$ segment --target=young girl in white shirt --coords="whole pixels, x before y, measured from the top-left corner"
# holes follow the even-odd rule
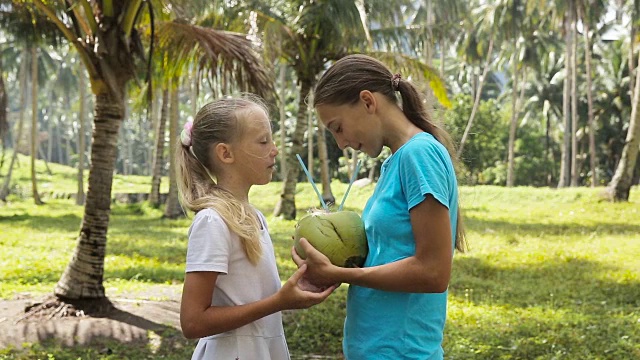
[[[336,287],[330,287],[321,292],[308,291],[303,278],[306,267],[302,267],[281,287],[273,246],[264,215],[249,203],[248,194],[251,186],[267,184],[271,180],[278,151],[273,141],[270,121],[266,108],[258,97],[246,95],[239,98],[227,98],[216,100],[202,107],[192,122],[185,124],[175,156],[180,199],[183,206],[196,213],[190,228],[186,262],[186,270],[180,314],[182,331],[186,338],[200,338],[191,359],[211,359],[238,360],[269,359],[278,360],[289,359],[282,323],[281,310],[306,308],[323,301]]]

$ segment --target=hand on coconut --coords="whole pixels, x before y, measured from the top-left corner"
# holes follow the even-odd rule
[[[319,291],[312,291],[311,288],[303,286],[301,281],[304,277],[307,269],[307,265],[303,264],[287,281],[282,287],[276,295],[279,297],[278,302],[281,305],[282,309],[303,309],[320,303],[326,299],[336,288],[338,286],[330,286],[320,289],[316,289]]]
[[[339,267],[332,264],[328,257],[313,247],[305,238],[301,238],[299,243],[306,256],[304,260],[292,246],[292,258],[299,268],[306,264],[308,268],[300,280],[302,286],[310,288],[314,288],[321,291],[327,287],[336,286],[340,286],[340,281],[336,278]]]

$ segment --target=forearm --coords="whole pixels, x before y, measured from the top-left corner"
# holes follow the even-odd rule
[[[236,329],[264,317],[283,310],[281,303],[278,299],[277,293],[264,299],[249,304],[233,306],[211,306],[199,313],[195,313],[188,319],[183,319],[182,324],[182,329],[186,338],[199,338],[213,335]]]
[[[336,268],[335,278],[336,282],[340,282],[387,291],[422,293],[437,293],[444,292],[447,288],[450,277],[450,264],[438,262],[434,263],[427,261],[422,261],[413,256],[398,261],[379,266],[360,268]]]

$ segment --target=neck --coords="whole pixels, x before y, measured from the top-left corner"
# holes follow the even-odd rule
[[[384,134],[388,134],[383,138],[384,145],[388,146],[393,154],[394,153],[414,136],[424,131],[411,122],[400,108],[396,106],[390,106],[385,113],[381,114],[385,119],[384,123]]]
[[[246,186],[243,182],[238,180],[239,179],[220,177],[217,182],[217,186],[229,192],[236,198],[241,201],[248,202],[248,194],[251,186]]]

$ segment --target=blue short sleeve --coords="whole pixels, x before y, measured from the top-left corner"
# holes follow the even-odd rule
[[[430,193],[435,199],[448,208],[450,208],[450,203],[452,187],[451,182],[455,177],[448,152],[444,146],[438,142],[432,136],[414,140],[407,143],[401,154],[399,166],[401,186],[406,198],[409,210],[422,202]]]

